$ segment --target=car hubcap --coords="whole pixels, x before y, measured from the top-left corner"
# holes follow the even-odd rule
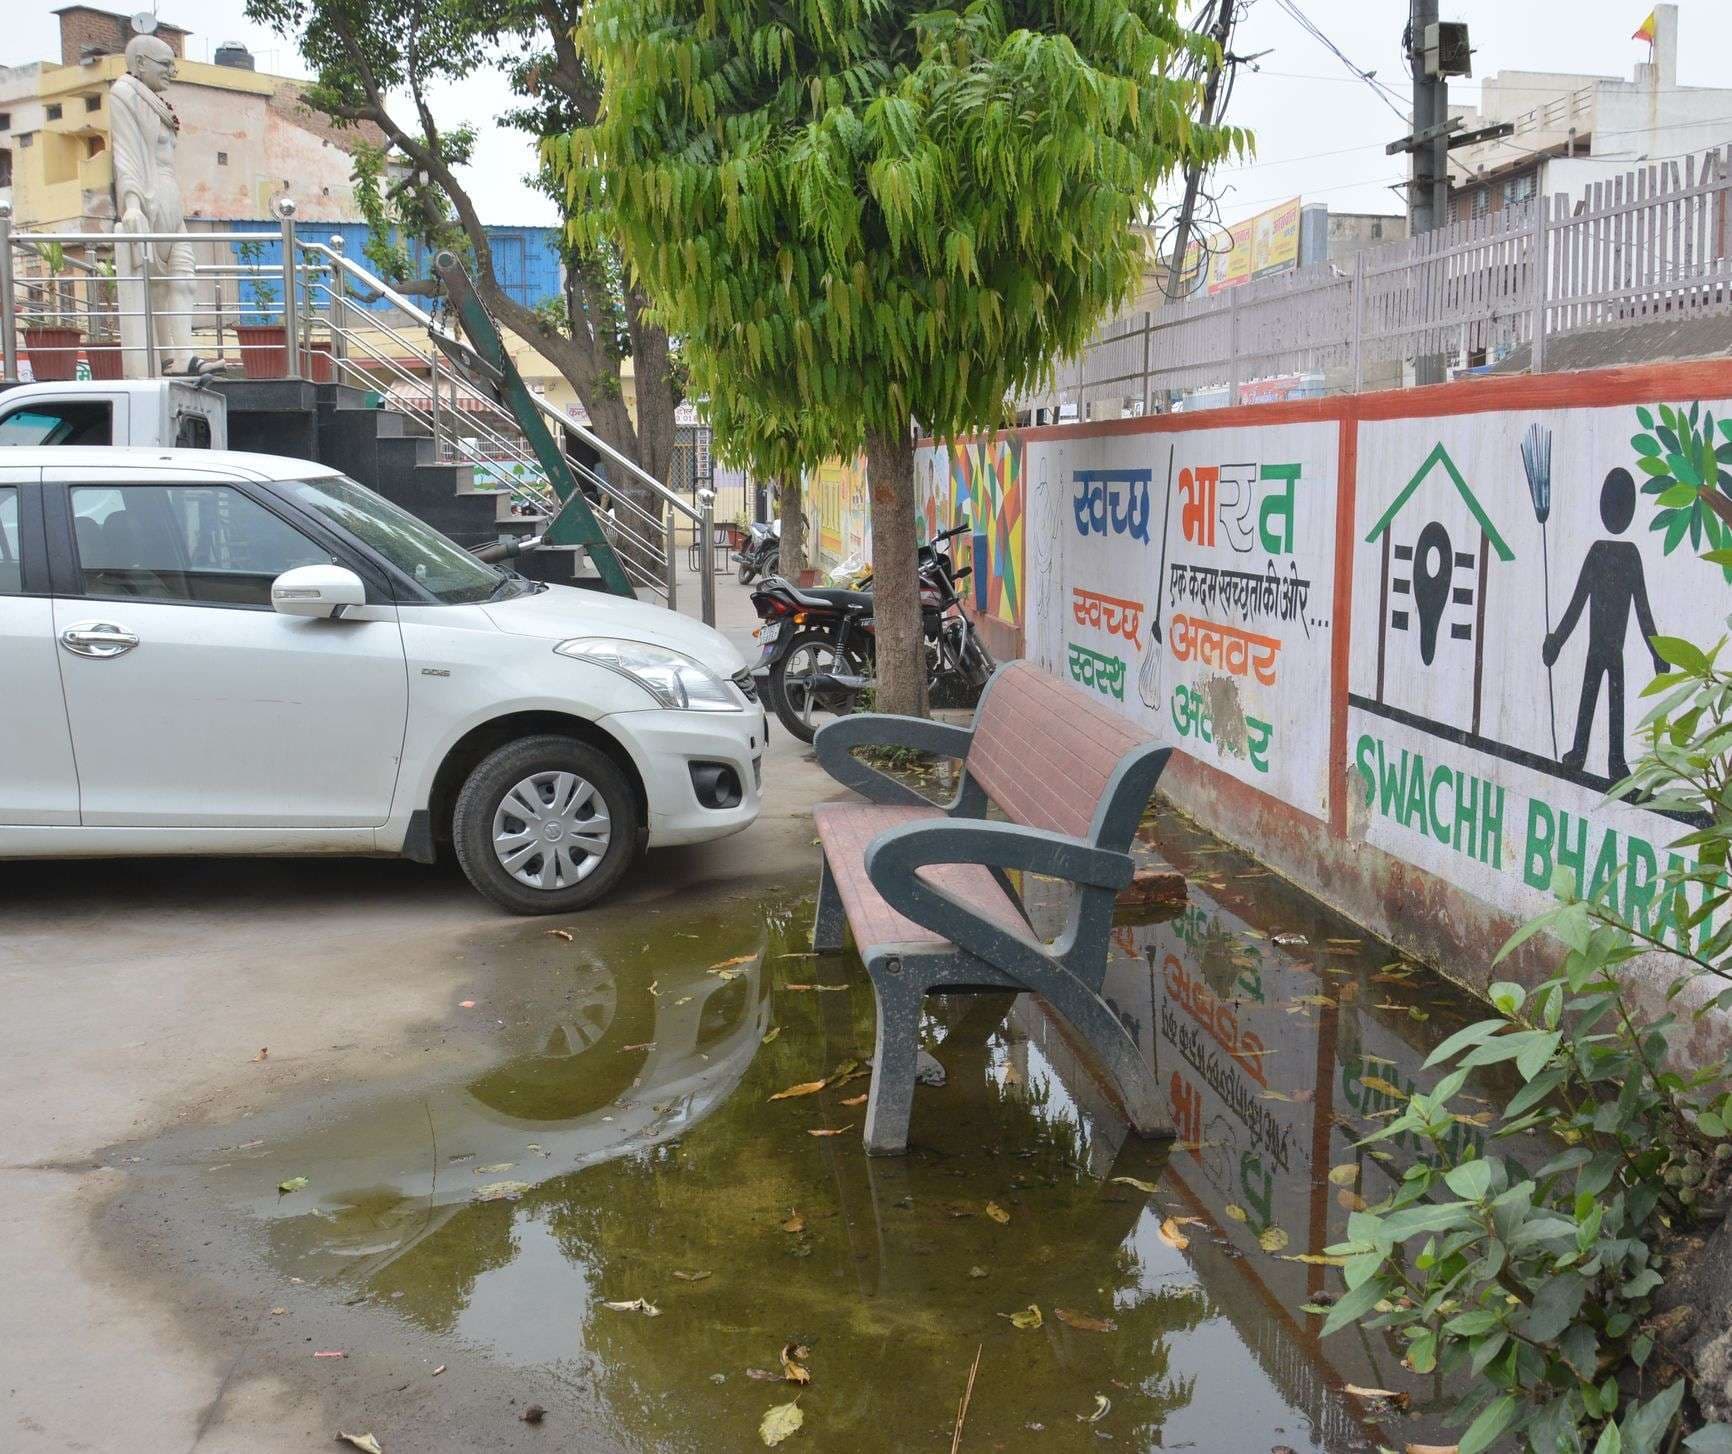
[[[546,771],[525,778],[505,794],[494,814],[493,847],[500,864],[517,880],[533,888],[552,890],[567,888],[587,877],[601,862],[611,842],[611,823],[603,800],[593,785],[574,772]]]

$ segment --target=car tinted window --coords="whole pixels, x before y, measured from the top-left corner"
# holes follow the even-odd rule
[[[78,445],[107,446],[112,443],[112,406],[106,401],[85,400],[79,401],[30,403],[0,415],[0,446],[59,446]]]
[[[445,604],[484,601],[511,583],[511,577],[477,560],[472,554],[414,516],[361,485],[340,475],[285,483],[276,487],[298,504],[354,536]]]
[[[223,485],[74,486],[70,492],[79,565],[87,595],[186,601],[235,606],[270,606],[270,583],[284,571],[301,565],[331,563],[332,554],[235,488]]]
[[[0,487],[0,594],[18,594],[22,589],[19,491],[14,487]]]

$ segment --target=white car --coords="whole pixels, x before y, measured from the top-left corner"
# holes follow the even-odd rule
[[[717,631],[660,607],[578,589],[537,584],[482,562],[422,522],[325,465],[223,451],[59,447],[0,451],[0,858],[192,854],[389,854],[430,862],[446,841],[478,891],[515,913],[563,912],[588,905],[614,887],[642,847],[692,843],[739,832],[757,817],[765,721],[742,657]]]

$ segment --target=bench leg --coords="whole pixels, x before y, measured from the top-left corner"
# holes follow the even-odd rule
[[[924,978],[910,976],[896,956],[875,956],[866,964],[874,985],[876,1008],[876,1046],[864,1132],[865,1147],[868,1155],[898,1155],[906,1153],[916,1075],[919,1044],[919,1030],[926,987]]]
[[[813,934],[813,949],[820,953],[840,952],[846,945],[847,922],[843,906],[825,855],[821,853],[820,880]]]

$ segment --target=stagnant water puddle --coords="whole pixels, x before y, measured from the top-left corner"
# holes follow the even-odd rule
[[[626,1440],[648,1451],[754,1447],[766,1408],[798,1396],[805,1426],[788,1447],[858,1451],[947,1447],[969,1366],[980,1352],[963,1449],[1184,1449],[1256,1454],[1282,1446],[1356,1450],[1435,1437],[1447,1391],[1405,1372],[1387,1339],[1350,1329],[1322,1343],[1308,1303],[1337,1285],[1331,1269],[1301,1259],[1342,1238],[1350,1209],[1391,1189],[1412,1148],[1354,1146],[1417,1084],[1428,1048],[1476,1013],[1466,996],[1406,964],[1254,865],[1171,819],[1147,830],[1191,880],[1190,906],[1169,921],[1116,930],[1106,993],[1156,1067],[1180,1135],[1171,1148],[1133,1138],[1063,1030],[1027,997],[933,1001],[929,1045],[946,1083],[919,1091],[908,1157],[868,1160],[859,1138],[873,1037],[873,996],[858,959],[807,955],[811,898],[795,894],[725,918],[669,909],[598,941],[521,931],[534,976],[467,1012],[497,1029],[499,1064],[464,1084],[354,1099],[327,1116],[258,1117],[174,1153],[202,1170],[201,1191],[256,1230],[276,1275],[333,1298],[370,1301],[463,1354],[552,1369],[592,1390]],[[804,1345],[810,1385],[771,1383],[786,1344]],[[1347,1385],[1405,1393],[1409,1407],[1347,1393]],[[774,1100],[776,1093],[820,1079],[822,1091]],[[606,1306],[643,1299],[659,1314]],[[1010,1321],[1034,1306],[1038,1328]]]

